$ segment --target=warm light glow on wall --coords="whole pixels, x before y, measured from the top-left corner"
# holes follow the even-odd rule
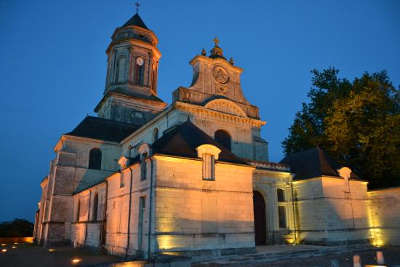
[[[167,156],[157,155],[155,155],[154,158],[157,159],[162,160],[167,162],[184,163],[188,163],[186,162],[190,161],[190,163],[193,163],[193,160],[190,160],[183,158]],[[199,161],[201,164],[200,160]]]
[[[33,237],[24,237],[23,240],[23,242],[29,243],[33,243]]]
[[[374,213],[371,203],[369,202],[367,206],[368,212],[368,223],[370,230],[369,228],[370,241],[371,245],[375,246],[376,247],[381,247],[385,245],[385,242],[383,236],[382,230],[380,229],[381,225],[380,218],[375,214]]]
[[[116,267],[141,267],[145,265],[147,263],[143,261],[130,261],[128,262],[115,263],[111,266]]]
[[[287,244],[295,245],[299,244],[301,240],[300,241],[300,237],[299,239],[298,237],[296,241],[296,236],[295,232],[292,232],[286,235],[285,236],[285,240]]]
[[[159,249],[162,250],[166,250],[170,249],[175,248],[178,246],[174,242],[175,237],[174,239],[172,236],[168,235],[161,235],[157,237],[157,240],[159,245]]]

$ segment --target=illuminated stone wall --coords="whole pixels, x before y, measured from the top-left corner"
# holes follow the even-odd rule
[[[240,248],[254,248],[252,194],[252,176],[253,168],[223,163],[216,163],[215,181],[207,181],[202,179],[202,160],[188,159],[159,156],[155,156],[157,169],[156,192],[155,197],[156,201],[155,214],[155,250],[160,252],[167,251],[183,251]]]
[[[73,209],[74,205],[73,197],[73,193],[83,180],[87,182],[83,186],[88,186],[92,185],[108,176],[116,170],[118,165],[114,159],[118,158],[121,152],[120,146],[114,143],[100,142],[91,139],[68,136],[63,136],[55,149],[56,153],[56,157],[52,162],[48,178],[48,185],[44,188],[46,197],[41,200],[40,208],[44,210],[39,212],[41,222],[38,228],[41,232],[37,234],[38,238],[43,240],[47,244],[68,241],[72,239],[71,225],[74,221],[74,213]],[[101,170],[88,169],[89,153],[92,148],[100,148],[102,152],[102,163]],[[44,222],[47,227],[42,227]]]
[[[232,138],[231,147],[232,152],[239,157],[254,160],[268,161],[268,144],[260,135],[260,128],[262,123],[256,127],[246,120],[242,121],[236,116],[225,114],[224,117],[218,116],[217,112],[199,106],[184,104],[184,106],[167,112],[158,119],[151,122],[145,127],[135,133],[122,142],[123,146],[123,154],[129,156],[129,146],[134,146],[141,142],[150,144],[154,143],[153,134],[154,129],[157,127],[160,139],[164,131],[178,124],[185,122],[189,118],[198,127],[213,138],[216,131],[221,129],[227,131]]]
[[[75,246],[79,246],[100,247],[101,243],[101,238],[106,209],[106,183],[101,183],[96,185],[73,196],[73,211],[70,237],[71,243]],[[95,195],[96,193],[98,197],[97,208],[97,216],[94,215]],[[79,209],[78,206],[78,201],[79,203]]]
[[[141,180],[140,175],[140,166],[138,163],[131,166],[131,170],[128,168],[107,178],[108,182],[107,215],[106,242],[106,247],[109,253],[116,255],[134,255],[140,253],[146,253],[148,246],[149,196],[150,177],[152,174],[150,161],[148,159],[147,170],[147,176],[145,180]],[[144,196],[146,200],[143,218],[142,237],[140,241],[138,236],[139,224],[139,198]],[[132,188],[129,184],[132,178]],[[129,220],[129,211],[131,215]],[[129,238],[129,247],[127,248]]]
[[[345,180],[341,178],[331,177],[321,177],[312,179],[299,181],[294,181],[295,213],[295,218],[297,226],[299,241],[305,242],[326,243],[338,243],[360,241],[365,241],[368,239],[367,200],[367,183],[362,181],[350,180],[350,184],[349,188],[345,185]]]
[[[368,217],[370,228],[370,239],[372,244],[376,246],[391,245],[400,246],[400,187],[392,188],[368,192],[369,199],[368,206]]]

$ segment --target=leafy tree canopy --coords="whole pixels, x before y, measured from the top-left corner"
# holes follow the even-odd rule
[[[339,71],[333,67],[322,71],[312,70],[312,87],[308,95],[310,103],[303,103],[301,111],[297,112],[293,123],[289,130],[289,134],[282,143],[283,148],[286,154],[302,151],[317,146],[323,149],[341,164],[349,167],[362,178],[368,180],[370,188],[376,188],[400,185],[400,91],[394,87],[385,71],[371,74],[366,72],[359,78],[355,78],[352,82],[338,77]]]
[[[0,237],[29,237],[33,235],[33,229],[34,227],[32,223],[24,219],[15,219],[11,222],[4,222],[0,223]]]

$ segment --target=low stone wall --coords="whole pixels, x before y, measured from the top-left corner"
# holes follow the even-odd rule
[[[33,237],[0,237],[0,243],[7,243],[5,244],[14,243],[33,243]]]

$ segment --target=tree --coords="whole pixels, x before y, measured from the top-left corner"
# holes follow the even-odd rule
[[[4,222],[0,223],[0,237],[29,237],[33,235],[33,229],[34,227],[32,223],[24,219],[15,219],[11,222]]]
[[[310,99],[310,103],[304,103],[301,111],[297,113],[294,121],[289,130],[289,134],[282,143],[284,150],[286,154],[302,151],[312,147],[319,146],[323,149],[341,164],[350,167],[361,177],[369,181],[370,188],[400,185],[400,94],[391,83],[385,71],[371,74],[365,72],[361,78],[355,78],[353,82],[338,78],[339,71],[334,68],[321,71],[313,70],[312,87],[308,95]]]

